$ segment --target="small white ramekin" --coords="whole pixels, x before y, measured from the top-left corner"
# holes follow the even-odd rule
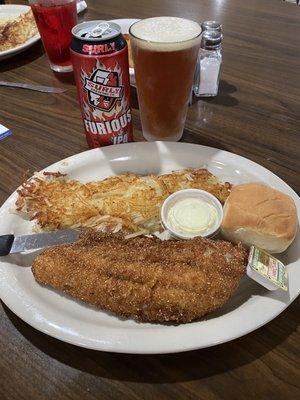
[[[205,237],[207,238],[212,237],[217,234],[220,229],[221,224],[223,219],[223,209],[222,205],[218,199],[210,193],[203,190],[197,189],[186,189],[175,192],[166,199],[162,205],[160,212],[161,223],[165,229],[169,231],[171,235],[177,238],[184,239],[191,239],[192,237],[199,236]],[[215,224],[200,235],[190,236],[186,236],[182,234],[175,231],[167,222],[167,215],[169,208],[173,205],[178,201],[187,198],[197,198],[205,201],[212,205],[216,209],[217,213],[217,218]]]

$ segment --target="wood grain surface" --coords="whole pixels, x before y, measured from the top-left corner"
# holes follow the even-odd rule
[[[147,356],[113,354],[82,349],[61,342],[35,330],[21,320],[2,304],[0,311],[0,400],[15,400],[152,399],[201,399],[205,400],[282,399],[295,399],[300,397],[299,380],[299,301],[295,301],[287,310],[267,325],[248,335],[223,345],[182,354]],[[213,146],[231,151],[264,165],[300,193],[300,81],[299,72],[300,30],[299,9],[296,5],[278,0],[138,0],[88,0],[88,9],[80,19],[141,18],[158,15],[182,16],[196,20],[217,19],[224,25],[223,63],[219,96],[214,99],[195,101],[189,110],[183,141]],[[33,172],[61,159],[87,149],[74,84],[70,76],[56,76],[50,70],[40,42],[19,56],[0,62],[0,79],[64,87],[69,90],[60,96],[17,89],[0,87],[0,123],[12,129],[14,135],[0,142],[0,205],[12,193],[21,182],[26,171]],[[138,108],[133,110],[136,139],[141,140]]]

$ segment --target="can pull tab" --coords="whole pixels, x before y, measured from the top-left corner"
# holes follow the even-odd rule
[[[110,26],[109,24],[105,22],[102,22],[100,23],[94,27],[91,31],[87,33],[86,37],[88,38],[93,37],[100,37],[106,32],[110,30]]]

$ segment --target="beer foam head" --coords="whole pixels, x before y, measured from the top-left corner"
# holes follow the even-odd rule
[[[186,48],[194,44],[193,40],[199,41],[197,40],[201,32],[201,28],[199,24],[193,21],[182,18],[172,17],[155,17],[138,21],[130,27],[130,33],[136,38],[145,43],[139,43],[140,46],[155,50],[173,50]]]

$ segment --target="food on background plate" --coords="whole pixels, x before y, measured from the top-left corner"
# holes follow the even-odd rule
[[[233,187],[230,194],[225,203],[224,208],[224,216],[221,228],[222,234],[224,238],[235,243],[240,242],[248,246],[254,245],[263,249],[271,253],[280,253],[286,250],[296,236],[298,223],[295,203],[291,197],[281,192],[261,183],[251,183],[247,184],[239,185]]]
[[[134,68],[134,66],[132,56],[132,52],[130,39],[130,35],[128,34],[123,34],[124,37],[127,43],[128,47],[128,54],[129,68]]]
[[[5,20],[0,20],[0,52],[11,49],[24,43],[29,39],[38,33],[37,27],[31,9],[29,11],[13,19]]]
[[[161,229],[160,218],[160,208],[164,200],[171,194],[179,190],[189,188],[203,189],[211,193],[223,204],[231,191],[231,183],[220,183],[217,178],[206,169],[186,169],[163,175],[152,175],[144,176],[131,173],[109,177],[101,181],[82,183],[76,180],[68,179],[60,173],[48,173],[38,174],[28,181],[24,183],[18,191],[18,198],[16,202],[17,211],[37,222],[37,227],[43,230],[53,230],[57,229],[95,227],[112,232],[123,231],[137,235],[142,234],[149,234]]]
[[[33,276],[41,284],[48,285],[84,302],[114,313],[119,316],[146,322],[166,322],[185,323],[199,318],[219,308],[232,296],[245,272],[246,260],[246,252],[241,245],[236,245],[223,241],[215,241],[199,237],[186,241],[161,241],[157,238],[141,237],[126,240],[119,234],[114,235],[99,233],[92,230],[83,233],[77,243],[52,247],[42,252],[35,260],[32,267]]]

